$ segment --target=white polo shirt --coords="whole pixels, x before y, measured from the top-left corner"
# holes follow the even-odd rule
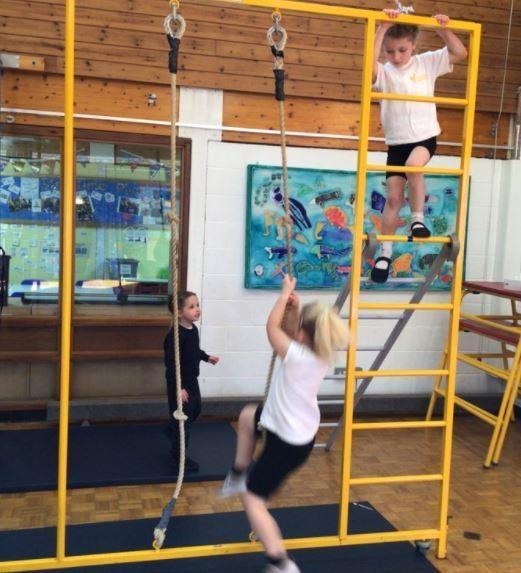
[[[433,96],[436,78],[452,71],[453,67],[450,62],[448,49],[445,47],[439,50],[426,52],[413,56],[407,65],[402,68],[397,68],[389,62],[384,64],[378,63],[377,77],[372,89],[380,92],[412,95]],[[435,104],[410,101],[396,101],[382,100],[380,104],[381,108],[381,118],[387,145],[394,145],[419,142],[437,136],[441,131],[437,118]]]
[[[274,433],[288,444],[303,445],[309,443],[314,437],[319,428],[320,418],[317,396],[321,383],[330,366],[307,347],[292,340],[284,359],[273,376],[272,382],[260,421],[264,428]]]

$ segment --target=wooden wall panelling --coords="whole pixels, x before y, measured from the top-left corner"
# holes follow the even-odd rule
[[[166,121],[170,121],[171,90],[169,85],[153,86],[145,83],[99,80],[101,79],[77,77],[75,84],[75,113]],[[16,108],[59,112],[63,112],[63,76],[52,74],[43,75],[7,69],[4,73],[3,84],[3,97],[2,108]],[[147,94],[153,91],[157,96],[156,105],[150,107],[147,102]],[[180,99],[176,97],[178,106]],[[59,118],[60,125],[63,120]]]
[[[54,361],[58,359],[59,351],[59,331],[58,320],[56,316],[31,316],[3,317],[0,332],[0,361],[36,361]]]
[[[313,101],[303,98],[288,98],[285,103],[286,111],[286,130],[319,133],[358,135],[359,117],[359,104],[344,102],[325,102],[321,100]],[[223,122],[225,126],[246,127],[279,130],[278,107],[275,98],[261,94],[257,95],[226,92],[224,98]],[[457,142],[461,140],[463,115],[460,110],[448,109],[439,109],[439,117],[443,132],[439,139],[443,141]],[[482,112],[476,114],[474,142],[494,146],[494,137],[491,129],[497,118],[496,114]],[[305,138],[291,135],[287,137],[289,145],[318,146],[354,149],[358,148],[358,142],[350,140]],[[276,135],[231,132],[225,131],[222,136],[225,141],[259,142],[280,144],[280,137]],[[383,137],[379,117],[378,105],[374,104],[371,110],[371,137]],[[498,145],[508,144],[509,120],[508,115],[502,115],[500,122]],[[460,155],[460,148],[441,146],[439,152],[454,155]],[[370,150],[385,150],[384,144],[371,142]],[[478,156],[486,156],[488,151],[475,148],[473,155]]]
[[[219,5],[213,1],[187,1],[181,8],[188,24],[182,47],[181,68],[178,77],[179,84],[242,91],[268,93],[271,88],[266,80],[270,74],[261,63],[271,61],[268,49],[263,56],[258,47],[265,49],[265,31],[271,22],[270,11],[241,6]],[[166,43],[162,31],[162,20],[165,14],[165,2],[109,0],[100,7],[98,0],[78,0],[77,5],[77,38],[82,40],[78,52],[77,73],[89,76],[164,84],[169,82],[165,66]],[[289,63],[292,50],[297,50],[299,67],[288,71],[287,94],[326,99],[358,100],[359,89],[362,24],[330,17],[293,14],[284,14],[284,23],[290,36],[287,52]],[[497,110],[502,78],[502,63],[506,42],[506,28],[509,12],[504,2],[492,10],[483,0],[461,1],[455,3],[439,2],[434,6],[454,16],[490,22],[490,33],[483,38],[483,54],[492,60],[483,60],[478,97],[478,109]],[[27,4],[32,18],[39,21],[37,26],[31,28],[32,35],[45,36],[46,45],[63,37],[63,4],[58,2],[19,2],[4,0],[0,9],[1,24],[7,41],[13,42],[13,36],[25,37],[20,32],[27,20],[15,18],[20,14],[20,4]],[[516,89],[521,80],[521,72],[514,59],[510,61],[505,89],[503,111],[514,113],[516,104]],[[440,91],[451,93],[461,89],[466,66],[459,66],[449,79],[440,82]],[[511,51],[515,59],[521,51],[519,10],[514,10]],[[62,73],[63,59],[51,44],[54,55],[49,54],[48,70]],[[341,68],[333,65],[339,53],[348,56],[350,63]],[[416,8],[416,13],[429,13],[433,8],[431,3],[424,2]],[[425,32],[426,47],[430,46],[432,32]],[[381,8],[376,2],[366,2],[368,8]],[[142,58],[136,57],[136,48],[144,50]]]
[[[170,120],[170,87],[133,82],[107,81],[90,78],[78,78],[76,84],[75,113],[164,121]],[[287,96],[286,105],[287,118],[286,129],[290,131],[358,135],[359,107],[357,103]],[[3,81],[4,107],[62,112],[63,102],[62,93],[63,77],[53,74],[40,75],[32,73],[6,70]],[[225,92],[224,101],[223,122],[225,126],[278,130],[278,108],[272,95]],[[76,128],[87,128],[97,130],[128,131],[169,135],[169,126],[154,124],[137,124],[98,120],[77,119]],[[458,142],[461,138],[461,110],[445,109],[438,110],[443,133],[439,140]],[[496,114],[488,112],[477,112],[475,120],[474,143],[494,145],[492,126],[497,119]],[[317,146],[357,149],[357,141],[317,138],[307,138],[288,136],[288,145]],[[224,131],[223,136],[224,141],[234,141],[278,144],[280,137],[271,135],[230,132]],[[15,124],[62,126],[64,119],[14,114]],[[504,113],[501,117],[498,145],[506,145],[508,141],[509,116]],[[372,106],[371,123],[371,136],[383,137],[379,122],[378,104]],[[147,94],[153,89],[157,96],[157,105],[147,106]],[[474,149],[474,156],[486,156],[487,152]],[[457,149],[449,148],[440,152],[459,154]],[[371,149],[384,149],[383,145],[371,143]],[[4,113],[0,120],[5,121]]]

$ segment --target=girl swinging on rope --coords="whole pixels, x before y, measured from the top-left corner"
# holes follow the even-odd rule
[[[269,563],[265,573],[299,573],[299,568],[287,555],[278,525],[267,509],[266,502],[288,476],[306,461],[311,452],[320,421],[317,393],[332,361],[335,349],[346,348],[348,341],[348,326],[340,319],[333,309],[318,302],[307,304],[300,310],[298,298],[294,290],[297,281],[286,274],[283,279],[281,292],[267,320],[267,332],[269,343],[282,362],[275,374],[264,406],[247,405],[239,416],[237,444],[234,463],[222,487],[222,496],[240,495],[253,531],[264,546]],[[266,433],[265,445],[260,457],[252,464],[252,460],[259,433],[258,422]]]

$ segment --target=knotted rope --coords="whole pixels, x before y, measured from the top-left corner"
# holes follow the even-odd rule
[[[172,293],[172,324],[176,386],[177,408],[172,415],[179,422],[180,453],[178,477],[175,490],[169,503],[164,507],[160,520],[154,530],[153,548],[157,549],[161,548],[164,542],[169,521],[177,500],[180,494],[184,478],[185,464],[185,430],[184,423],[187,418],[183,411],[182,398],[182,387],[180,360],[179,327],[177,307],[178,279],[178,256],[179,218],[176,205],[176,128],[177,106],[177,63],[180,40],[184,33],[186,27],[184,19],[176,12],[179,5],[178,0],[169,0],[173,12],[164,19],[164,28],[170,48],[169,57],[169,68],[171,80],[171,151],[170,162],[171,166],[170,185],[171,209],[169,216],[171,230],[170,243],[170,289]]]
[[[285,241],[286,247],[286,257],[287,263],[286,268],[286,272],[289,276],[293,276],[292,257],[292,222],[290,214],[290,202],[289,197],[287,157],[286,148],[285,109],[284,102],[285,98],[284,87],[284,50],[287,40],[287,32],[280,24],[281,16],[280,12],[274,11],[272,15],[273,24],[268,30],[266,36],[274,58],[275,97],[278,102],[281,147],[282,167],[282,185],[284,212],[284,223],[286,231]],[[267,397],[270,388],[277,355],[274,351],[270,361],[265,388],[265,398]],[[283,324],[286,317],[286,311],[283,318]]]

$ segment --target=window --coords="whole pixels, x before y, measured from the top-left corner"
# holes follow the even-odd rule
[[[170,145],[167,137],[76,131],[76,201],[75,302],[117,302],[164,303],[168,290],[170,239]],[[0,245],[10,257],[9,290],[9,304],[46,302],[57,303],[59,273],[61,162],[61,138],[12,133],[1,137],[0,144]],[[190,143],[186,140],[178,140],[176,154],[176,207],[182,221],[179,240],[180,260],[180,284],[184,286],[186,278],[186,252],[189,188]]]

